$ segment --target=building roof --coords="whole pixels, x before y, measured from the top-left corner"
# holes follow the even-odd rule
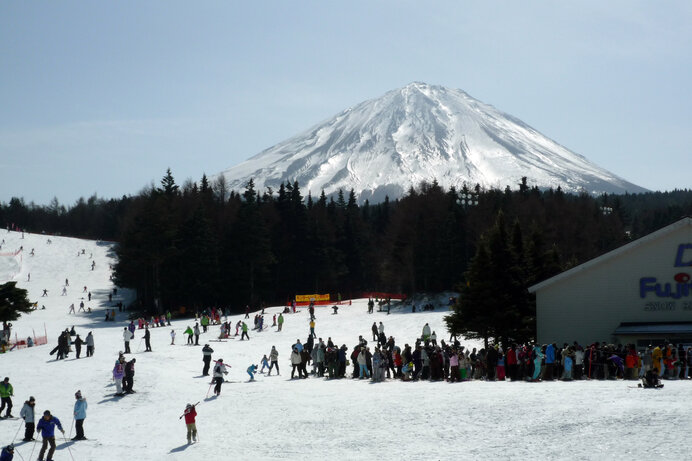
[[[692,217],[686,217],[680,220],[636,240],[586,262],[543,281],[530,287],[529,292],[533,293],[557,282],[563,280],[583,271],[587,270],[606,261],[619,256],[625,253],[632,251],[641,246],[652,241],[659,239],[684,227],[692,227]]]

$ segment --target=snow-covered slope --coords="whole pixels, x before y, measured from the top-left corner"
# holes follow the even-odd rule
[[[391,198],[401,196],[411,185],[418,186],[421,181],[436,181],[445,187],[480,184],[485,187],[503,188],[508,185],[514,189],[525,175],[531,184],[544,188],[551,187],[573,192],[584,190],[594,193],[641,192],[645,190],[622,179],[553,141],[517,119],[475,99],[460,90],[418,83],[412,83],[403,88],[391,91],[379,98],[361,103],[312,128],[305,132],[269,148],[248,160],[221,173],[233,189],[242,189],[251,177],[259,190],[270,185],[275,191],[282,182],[297,180],[305,194],[310,191],[314,197],[324,190],[328,195],[342,189],[347,193],[352,187],[361,200],[382,201],[387,194]]]
[[[290,379],[289,350],[297,338],[305,340],[309,331],[307,310],[287,315],[283,330],[250,331],[250,341],[211,342],[220,330],[215,326],[200,339],[214,348],[214,356],[233,366],[219,398],[208,398],[209,379],[201,376],[202,360],[201,347],[186,346],[182,333],[190,321],[177,319],[170,328],[152,329],[153,352],[145,353],[138,330],[128,358],[137,358],[133,395],[115,399],[111,371],[119,350],[123,350],[122,331],[126,321],[120,313],[116,322],[102,322],[111,285],[108,274],[110,244],[56,237],[47,245],[45,236],[27,234],[22,241],[15,232],[1,236],[7,240],[2,249],[35,248],[35,257],[24,255],[16,281],[47,309],[23,316],[14,326],[20,337],[48,328],[49,344],[0,355],[0,377],[9,376],[15,391],[13,414],[17,416],[24,400],[35,396],[37,415],[48,409],[61,420],[70,436],[75,390],[81,390],[89,405],[84,427],[88,441],[66,442],[59,433],[55,460],[95,461],[212,460],[231,458],[242,460],[357,460],[375,458],[385,460],[565,459],[635,459],[645,455],[684,460],[690,452],[684,441],[692,421],[690,382],[667,382],[663,391],[630,389],[627,382],[516,383],[475,381],[466,383],[385,381],[379,384],[356,380]],[[316,334],[352,348],[360,333],[368,339],[371,323],[383,321],[386,335],[393,335],[399,344],[412,343],[426,322],[443,338],[447,335],[442,321],[447,309],[412,313],[409,307],[395,307],[391,313],[367,314],[366,300],[357,300],[334,316],[329,306],[317,308]],[[91,330],[95,337],[95,357],[56,361],[49,354],[60,330],[73,325],[82,336]],[[269,352],[273,344],[278,348],[281,376],[258,375],[256,382],[248,382],[247,367]],[[187,403],[198,402],[199,444],[186,445],[184,423],[179,418]],[[22,438],[22,420],[0,420],[0,442],[2,446]],[[85,284],[94,297],[93,314],[68,315],[69,304],[80,300]],[[15,459],[36,460],[40,444],[18,443]],[[269,321],[282,308],[270,307],[264,317]],[[177,331],[176,345],[170,345],[170,329]],[[65,278],[69,279],[68,295],[61,296]],[[244,316],[233,316],[228,318],[233,324]],[[43,288],[49,289],[48,297],[41,297]],[[83,248],[86,255],[75,256]]]

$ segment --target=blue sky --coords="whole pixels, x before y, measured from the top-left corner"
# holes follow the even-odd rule
[[[630,181],[655,191],[690,187],[688,168],[692,138],[692,2],[591,1],[577,2],[348,1],[257,2],[152,0],[107,2],[0,2],[0,201],[7,202],[14,195],[45,205],[55,196],[64,204],[72,204],[79,196],[120,197],[159,180],[170,166],[178,183],[219,172],[355,104],[417,80],[456,88],[519,118],[552,139]]]

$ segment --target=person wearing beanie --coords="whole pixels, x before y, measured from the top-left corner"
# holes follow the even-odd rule
[[[37,425],[36,432],[40,431],[43,440],[42,447],[39,453],[39,461],[43,461],[46,450],[50,443],[50,448],[48,452],[48,456],[47,460],[51,461],[56,447],[54,431],[56,426],[57,426],[64,436],[64,430],[58,418],[51,415],[50,411],[46,410]]]
[[[1,402],[0,409],[0,414],[7,407],[5,418],[12,418],[11,410],[13,406],[11,397],[13,396],[13,388],[9,381],[10,377],[5,377],[3,381],[0,384],[0,398]]]
[[[25,435],[23,441],[28,442],[34,440],[33,435],[35,428],[35,415],[34,411],[35,405],[35,399],[32,395],[29,400],[25,401],[24,405],[20,411],[20,417],[24,419],[25,425]]]
[[[0,461],[12,461],[14,456],[14,446],[15,445],[11,444],[3,448],[0,454]]]
[[[194,405],[188,403],[184,412],[184,416],[187,430],[187,441],[189,445],[193,441],[197,441],[197,432],[195,420],[197,413]]]
[[[74,405],[74,416],[75,420],[76,436],[71,440],[85,440],[86,438],[84,435],[83,424],[86,417],[87,403],[86,399],[82,397],[81,391],[78,390],[75,394],[76,401]]]

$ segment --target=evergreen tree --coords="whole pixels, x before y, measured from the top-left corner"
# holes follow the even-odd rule
[[[13,321],[18,319],[22,313],[31,313],[31,304],[27,296],[27,290],[15,287],[17,282],[12,281],[4,284],[0,285],[0,321]]]

